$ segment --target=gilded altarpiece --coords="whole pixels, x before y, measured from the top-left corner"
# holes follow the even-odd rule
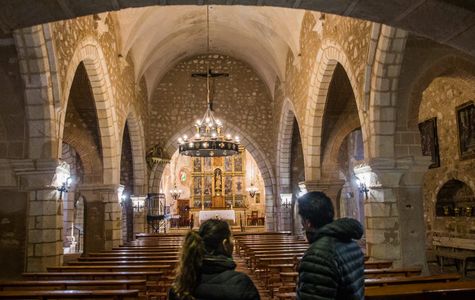
[[[228,209],[235,208],[245,208],[245,198],[244,183],[246,155],[244,149],[240,149],[239,154],[227,157],[201,158],[193,158],[192,186],[191,203],[191,207],[198,209],[209,209],[224,208]]]

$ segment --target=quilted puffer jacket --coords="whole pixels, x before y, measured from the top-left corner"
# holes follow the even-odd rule
[[[311,244],[309,248],[305,253],[298,267],[299,276],[297,288],[297,300],[355,299],[364,299],[364,256],[359,246],[353,239],[361,239],[363,232],[362,225],[356,220],[347,218],[343,218],[334,221],[307,235]]]

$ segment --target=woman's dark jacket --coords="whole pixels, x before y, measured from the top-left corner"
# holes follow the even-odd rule
[[[260,298],[259,294],[253,282],[246,274],[235,271],[236,265],[232,259],[228,257],[219,255],[221,256],[206,256],[203,262],[200,281],[193,295],[197,300],[259,300]],[[180,300],[171,288],[169,292],[168,299],[173,300]]]
[[[363,232],[362,226],[357,220],[346,218],[333,221],[310,234],[306,233],[311,245],[302,258],[298,268],[299,276],[297,290],[297,300],[355,299],[364,299],[364,256],[359,245],[352,239],[361,239]]]

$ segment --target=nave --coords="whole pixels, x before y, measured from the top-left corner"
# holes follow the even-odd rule
[[[167,292],[175,277],[174,272],[178,259],[183,236],[170,234],[139,234],[137,239],[108,251],[102,251],[89,254],[68,262],[64,266],[48,268],[48,272],[34,273],[24,273],[22,280],[0,281],[0,299],[167,299]],[[262,300],[278,299],[283,300],[295,299],[295,291],[298,274],[296,268],[302,255],[308,247],[308,243],[302,238],[285,233],[238,233],[234,235],[235,244],[234,259],[237,264],[237,270],[248,274],[258,288]],[[401,268],[394,267],[390,261],[373,260],[365,255],[365,298],[374,300],[381,299],[472,299],[475,292],[475,279],[473,275],[465,277],[455,272],[437,272],[433,275],[423,274],[421,266]]]

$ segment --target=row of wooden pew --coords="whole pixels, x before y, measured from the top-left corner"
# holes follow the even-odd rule
[[[166,299],[167,292],[174,278],[173,273],[178,260],[179,251],[182,240],[182,236],[162,236],[158,239],[150,239],[142,241],[133,242],[111,250],[88,254],[62,266],[52,266],[47,268],[47,272],[35,273],[23,273],[24,280],[0,281],[0,299],[148,299]]]
[[[442,274],[427,276],[421,276],[421,267],[395,268],[390,261],[378,261],[365,257],[365,299],[445,299],[449,297],[456,299],[475,299],[475,281],[461,281],[461,275],[456,273]],[[277,235],[257,236],[249,235],[236,237],[236,247],[238,255],[244,257],[249,268],[253,271],[272,297],[279,299],[295,299],[295,291],[298,274],[295,267],[309,245],[303,240],[290,235]]]

